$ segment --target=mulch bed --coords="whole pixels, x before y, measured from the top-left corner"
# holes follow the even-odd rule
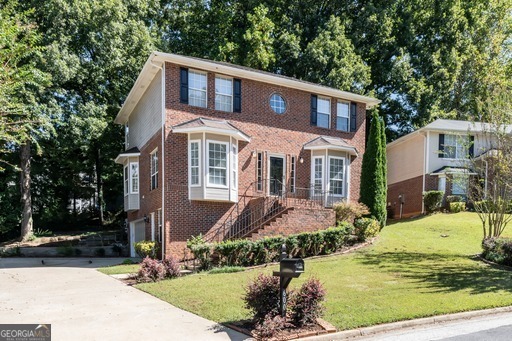
[[[267,340],[291,340],[330,333],[336,332],[336,328],[326,321],[321,319],[317,319],[317,323],[313,325],[307,326],[300,328],[292,328],[286,329],[280,332],[272,338]],[[254,332],[254,326],[253,321],[247,320],[228,323],[224,323],[225,326],[251,337],[257,338]]]

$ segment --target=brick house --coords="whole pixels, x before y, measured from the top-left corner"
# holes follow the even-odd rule
[[[388,180],[388,192],[387,199],[389,212],[396,218],[400,217],[409,217],[424,213],[423,192],[433,190],[445,191],[445,196],[456,195],[467,199],[468,177],[476,175],[472,169],[470,159],[477,160],[485,156],[488,151],[493,148],[489,135],[490,126],[485,123],[474,123],[466,121],[439,119],[415,131],[387,144]],[[484,182],[488,183],[484,176]]]
[[[337,200],[358,200],[362,157],[365,145],[366,110],[378,104],[379,100],[270,73],[230,64],[153,51],[145,64],[114,122],[126,126],[125,149],[115,160],[124,168],[124,206],[127,213],[132,256],[134,243],[141,240],[157,240],[163,245],[161,254],[173,254],[181,258],[185,256],[186,240],[202,233],[208,241],[232,238],[259,238],[327,228],[335,223],[334,212],[329,207]]]

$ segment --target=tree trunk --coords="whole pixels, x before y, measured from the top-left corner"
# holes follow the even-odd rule
[[[31,178],[30,171],[31,145],[29,139],[20,147],[21,172],[20,181],[21,197],[22,211],[21,234],[21,240],[24,241],[33,233],[32,204],[31,201]]]
[[[103,193],[102,173],[101,169],[100,148],[96,148],[95,158],[95,162],[96,168],[95,166],[96,175],[97,195],[98,199],[97,201],[99,212],[99,221],[100,227],[104,225],[103,199],[102,197]]]

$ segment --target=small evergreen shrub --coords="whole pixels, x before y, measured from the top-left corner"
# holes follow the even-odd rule
[[[447,203],[458,202],[463,202],[463,198],[461,196],[457,195],[448,195],[450,196],[446,196],[446,201]]]
[[[237,266],[223,266],[225,267],[215,268],[213,269],[208,272],[210,274],[232,273],[241,272],[247,270],[243,267]]]
[[[354,222],[355,233],[359,241],[364,241],[377,235],[380,230],[380,226],[379,222],[375,219],[371,218],[359,218]]]
[[[140,267],[137,276],[137,280],[140,282],[155,282],[164,279],[166,276],[166,270],[163,264],[157,260],[146,256],[140,264]]]
[[[449,211],[453,213],[455,213],[462,212],[466,210],[466,203],[464,202],[450,202],[449,205]]]
[[[134,247],[136,252],[139,257],[144,258],[149,257],[153,258],[157,258],[158,250],[158,243],[154,241],[142,241],[135,243]]]
[[[310,278],[304,283],[299,290],[291,294],[290,303],[290,317],[291,321],[295,326],[300,327],[316,323],[316,319],[320,317],[324,311],[323,302],[325,299],[326,292],[319,280],[315,278]]]
[[[483,258],[495,263],[503,265],[512,266],[512,239],[508,238],[485,238],[482,243],[482,247],[483,251],[481,255]]]
[[[246,288],[244,297],[245,307],[251,311],[254,315],[254,319],[256,323],[260,323],[266,318],[270,319],[278,315],[279,305],[279,292],[280,288],[279,283],[279,277],[263,275],[261,272]]]
[[[428,191],[423,193],[423,199],[425,207],[427,213],[431,213],[438,210],[441,206],[444,194],[444,192],[442,191]]]
[[[336,219],[337,221],[353,223],[356,219],[366,215],[371,214],[367,206],[363,204],[358,202],[353,202],[341,201],[333,204],[333,209],[336,214]]]
[[[187,240],[187,246],[191,251],[196,259],[199,261],[199,265],[201,269],[206,270],[211,267],[211,258],[210,260],[212,245],[206,242],[201,233],[197,236],[192,236],[191,239]]]
[[[173,278],[180,277],[181,275],[181,267],[177,259],[171,255],[165,258],[162,262],[162,264],[165,270],[165,278]]]

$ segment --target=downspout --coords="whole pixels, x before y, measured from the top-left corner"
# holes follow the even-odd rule
[[[165,258],[165,237],[166,233],[165,224],[165,213],[164,215],[165,202],[165,163],[165,124],[165,69],[161,66],[154,64],[153,62],[149,63],[154,67],[155,67],[161,70],[161,94],[162,98],[161,109],[161,131],[162,129],[161,138],[161,167],[162,179],[161,184],[162,190],[161,213],[161,226],[162,224],[161,233],[162,246],[161,249],[162,254],[161,256],[163,261]]]
[[[425,192],[426,188],[426,175],[428,171],[428,153],[429,135],[430,132],[428,130],[426,135],[424,135],[424,140],[425,144],[424,145],[424,164],[423,181],[422,196],[421,194],[422,200],[421,198],[422,206],[422,214],[426,213],[425,212],[425,207],[423,199],[423,193]]]

